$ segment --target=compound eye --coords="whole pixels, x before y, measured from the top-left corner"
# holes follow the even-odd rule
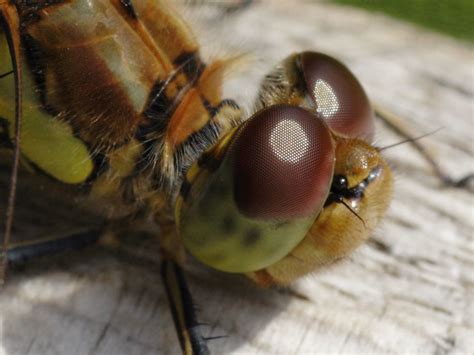
[[[288,219],[306,217],[321,207],[327,195],[333,171],[334,155],[330,134],[324,122],[302,108],[291,106],[277,105],[262,111],[243,127],[232,148],[235,155],[234,170],[234,194],[237,207],[243,215],[258,219]]]
[[[353,138],[359,138],[371,142],[374,134],[373,111],[371,107],[367,96],[359,82],[345,65],[333,58],[324,54],[315,52],[303,52],[300,56],[301,69],[305,78],[307,89],[315,103],[317,112],[336,133]]]
[[[284,105],[276,105],[260,111],[234,132],[222,138],[211,151],[206,154],[199,164],[191,167],[181,193],[182,203],[177,204],[180,235],[188,251],[204,263],[217,269],[230,272],[247,272],[259,270],[273,264],[286,256],[301,242],[322,209],[329,193],[335,162],[335,151],[330,131],[325,122],[309,111],[302,108]]]

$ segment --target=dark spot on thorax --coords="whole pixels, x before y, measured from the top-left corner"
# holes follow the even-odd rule
[[[228,236],[236,231],[237,227],[237,224],[234,218],[230,215],[226,215],[223,219],[221,224],[221,228],[224,233],[224,236]]]
[[[243,245],[248,248],[253,246],[259,241],[262,234],[261,230],[256,227],[250,227],[245,233],[245,235],[243,241]]]

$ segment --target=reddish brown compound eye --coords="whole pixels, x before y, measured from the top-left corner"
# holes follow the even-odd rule
[[[237,207],[243,215],[251,218],[277,220],[288,220],[313,215],[321,209],[328,195],[333,173],[335,157],[333,144],[329,129],[323,120],[303,108],[285,105],[275,105],[259,112],[242,127],[231,148],[234,154],[234,196]]]
[[[374,134],[373,111],[370,105],[368,98],[359,82],[346,66],[335,59],[322,53],[312,52],[303,52],[300,56],[301,69],[306,82],[307,88],[315,103],[317,112],[336,133],[353,138],[361,138],[371,143]]]

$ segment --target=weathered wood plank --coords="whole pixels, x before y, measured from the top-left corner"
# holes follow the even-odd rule
[[[200,310],[200,319],[210,325],[203,327],[204,336],[229,336],[209,343],[215,353],[427,353],[431,354],[472,353],[474,348],[474,278],[473,193],[440,187],[427,165],[408,144],[386,152],[397,176],[394,200],[386,220],[374,236],[374,241],[363,247],[349,260],[298,282],[289,290],[260,290],[243,278],[211,271],[200,267],[190,267],[188,279]],[[213,9],[204,9],[197,20],[210,40],[206,46],[212,52],[218,49],[255,52],[256,60],[228,89],[245,102],[251,103],[253,91],[262,73],[292,51],[313,49],[334,55],[348,64],[363,83],[372,99],[407,119],[407,124],[420,134],[445,126],[442,131],[423,141],[435,148],[442,166],[458,177],[473,170],[474,92],[473,47],[378,15],[332,5],[288,2],[256,4],[241,13],[225,18],[213,14]],[[177,353],[179,348],[157,269],[112,255],[99,248],[33,263],[23,270],[12,272],[8,283],[0,295],[1,338],[0,354],[114,354]],[[378,122],[378,144],[385,145],[398,141],[397,137]]]

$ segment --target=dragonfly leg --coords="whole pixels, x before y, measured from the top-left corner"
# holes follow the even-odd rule
[[[192,354],[210,354],[206,341],[200,331],[200,324],[197,319],[194,304],[185,277],[184,272],[180,265],[184,264],[186,255],[181,240],[177,234],[175,225],[169,221],[160,220],[156,222],[160,225],[161,233],[160,238],[161,260],[161,273],[174,323],[183,354],[189,355]]]
[[[186,282],[183,271],[180,266],[169,258],[165,258],[161,264],[161,272],[176,330],[183,353],[187,355],[196,354],[202,355],[210,353],[206,343],[206,339],[202,335],[200,331],[200,325],[196,317],[193,301]]]
[[[97,242],[101,236],[100,230],[85,230],[64,237],[44,239],[28,243],[24,243],[10,246],[6,254],[6,262],[10,265],[17,265],[22,264],[34,258],[60,253],[65,251],[81,249]],[[2,252],[2,257],[5,256]]]
[[[394,114],[377,105],[373,105],[376,114],[385,124],[397,134],[407,139],[407,142],[411,144],[428,163],[432,168],[435,174],[445,186],[470,189],[474,183],[474,173],[466,174],[465,176],[458,178],[453,177],[442,169],[439,164],[430,152],[426,150],[424,146],[419,142],[415,136],[410,133],[409,129],[403,126],[402,120]]]

